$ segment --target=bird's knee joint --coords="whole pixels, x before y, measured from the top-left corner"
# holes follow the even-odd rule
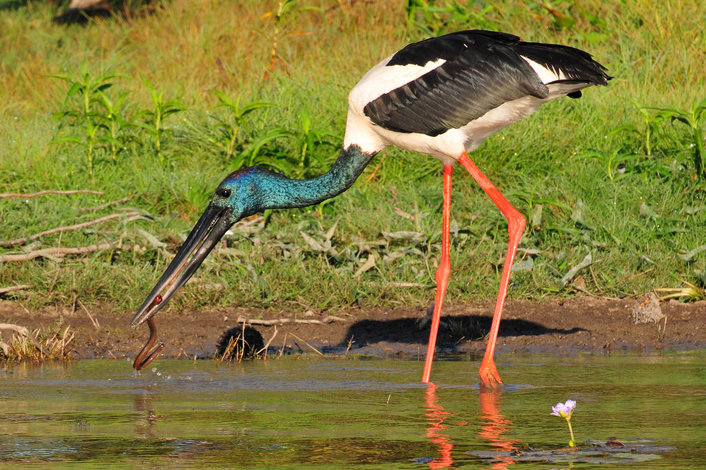
[[[450,270],[450,266],[446,264],[441,264],[437,270],[435,275],[435,279],[437,283],[447,282],[449,278],[451,269]]]
[[[508,218],[508,231],[510,236],[521,236],[523,232],[526,225],[526,218],[519,212],[517,212]]]

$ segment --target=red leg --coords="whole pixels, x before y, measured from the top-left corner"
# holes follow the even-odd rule
[[[437,286],[433,313],[431,323],[430,333],[422,381],[427,384],[430,380],[430,375],[435,349],[442,306],[445,295],[450,273],[450,259],[449,255],[450,245],[450,216],[451,194],[453,165],[444,165],[443,180],[442,230],[442,251],[440,264],[435,276]]]
[[[487,346],[479,371],[482,387],[491,388],[499,387],[502,383],[494,362],[494,355],[497,337],[503,308],[506,297],[512,267],[516,253],[525,225],[525,218],[520,212],[516,210],[500,192],[482,173],[464,151],[457,161],[464,167],[498,207],[508,221],[509,242],[501,277],[498,295]]]

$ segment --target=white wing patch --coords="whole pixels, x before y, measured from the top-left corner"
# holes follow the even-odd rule
[[[552,70],[524,56],[521,56],[532,68],[539,77],[542,82],[546,84],[560,80],[565,80],[568,78],[566,76],[560,69]]]
[[[343,148],[355,143],[364,151],[368,153],[377,153],[389,144],[395,144],[404,148],[418,148],[422,149],[425,147],[408,141],[418,139],[418,135],[396,133],[377,126],[364,114],[364,107],[371,101],[418,78],[445,63],[444,59],[429,62],[423,66],[411,65],[402,65],[386,66],[393,56],[391,55],[368,71],[349,94],[349,109]]]

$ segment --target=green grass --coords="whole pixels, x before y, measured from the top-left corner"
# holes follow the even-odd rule
[[[46,3],[0,3],[0,156],[0,191],[29,193],[46,189],[93,189],[104,193],[0,199],[0,240],[13,239],[133,209],[143,214],[44,237],[31,244],[0,248],[0,256],[52,247],[74,247],[118,241],[119,247],[84,255],[0,263],[0,287],[26,283],[32,287],[15,295],[28,309],[55,304],[108,304],[121,311],[136,310],[225,175],[244,164],[263,163],[297,178],[323,173],[337,156],[345,125],[347,93],[367,69],[408,42],[432,34],[467,28],[490,28],[519,34],[525,40],[563,43],[589,50],[615,77],[607,88],[588,89],[580,100],[561,99],[489,139],[471,157],[530,221],[521,244],[520,268],[511,279],[510,297],[536,299],[585,292],[607,296],[632,295],[658,288],[679,288],[684,280],[700,288],[706,281],[706,209],[704,178],[698,176],[696,149],[703,150],[704,115],[697,112],[706,95],[702,71],[706,56],[706,37],[699,2],[564,2],[554,9],[518,1],[437,3],[433,12],[428,2],[386,2],[304,1],[290,3],[280,19],[273,71],[269,72],[277,1],[203,2],[164,2],[153,15],[66,27],[50,24],[54,11]],[[316,208],[266,213],[266,224],[237,229],[168,307],[182,309],[206,306],[252,306],[279,309],[347,310],[356,306],[424,306],[431,303],[440,242],[441,165],[431,158],[389,149],[378,155],[350,191]],[[457,302],[479,302],[494,299],[507,239],[505,220],[480,189],[459,168],[454,179],[452,273],[448,299]],[[564,286],[560,279],[590,253],[593,261]],[[131,200],[102,209],[80,211],[130,196]],[[402,230],[419,234],[401,239],[388,235]],[[373,254],[375,266],[359,272]],[[99,83],[98,87],[74,87],[74,83]]]

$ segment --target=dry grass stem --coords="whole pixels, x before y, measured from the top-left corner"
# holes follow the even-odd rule
[[[81,247],[65,248],[60,248],[56,247],[37,250],[22,254],[10,254],[0,256],[0,262],[17,262],[28,261],[39,257],[54,258],[61,258],[67,255],[74,255],[90,253],[98,251],[112,249],[119,245],[118,241],[106,243],[90,245]]]
[[[17,362],[27,361],[40,362],[53,359],[66,360],[71,358],[74,351],[69,348],[76,335],[70,331],[69,325],[62,331],[50,334],[44,334],[38,329],[31,332],[26,328],[18,325],[10,324],[0,324],[0,330],[11,330],[15,332],[10,343],[0,341],[0,349],[3,355],[6,360],[13,360]]]
[[[100,195],[105,194],[101,191],[89,190],[44,190],[34,193],[4,193],[0,194],[0,199],[7,198],[23,198],[27,199],[32,198],[39,196],[46,195],[58,195],[81,194],[93,194]]]
[[[299,337],[293,333],[290,333],[292,336],[301,341],[307,346],[315,352],[321,356],[324,357],[326,356],[320,351],[305,340]]]
[[[285,332],[285,336],[282,344],[282,348],[280,350],[278,357],[278,359],[281,358],[284,352],[285,346],[286,348],[287,342],[288,332]]]
[[[337,321],[347,321],[343,318],[330,315],[320,320],[314,320],[298,319],[286,318],[267,320],[247,319],[243,317],[238,317],[237,322],[242,323],[248,323],[254,325],[258,325],[269,326],[288,323],[311,324],[328,324]]]
[[[278,333],[278,329],[277,329],[276,325],[275,325],[273,334],[261,350],[257,351],[256,355],[258,355],[263,354],[263,358],[267,358],[267,352],[270,345]]]
[[[348,341],[347,347],[344,354],[344,357],[347,357],[349,353],[353,343],[354,337],[352,334]]]
[[[44,236],[67,231],[77,230],[113,219],[125,217],[130,217],[140,215],[141,213],[137,211],[128,211],[130,212],[117,213],[95,219],[90,221],[68,226],[63,226],[44,231],[34,235],[11,240],[0,241],[0,246],[9,246],[27,243],[27,242],[36,240]]]
[[[27,289],[31,287],[30,285],[22,284],[24,285],[19,285],[2,288],[0,288],[0,295],[4,295],[8,293],[15,292],[15,291]]]
[[[79,300],[77,298],[77,302],[86,313],[96,330],[100,329],[100,325],[97,319],[93,317],[93,316],[83,303]]]

